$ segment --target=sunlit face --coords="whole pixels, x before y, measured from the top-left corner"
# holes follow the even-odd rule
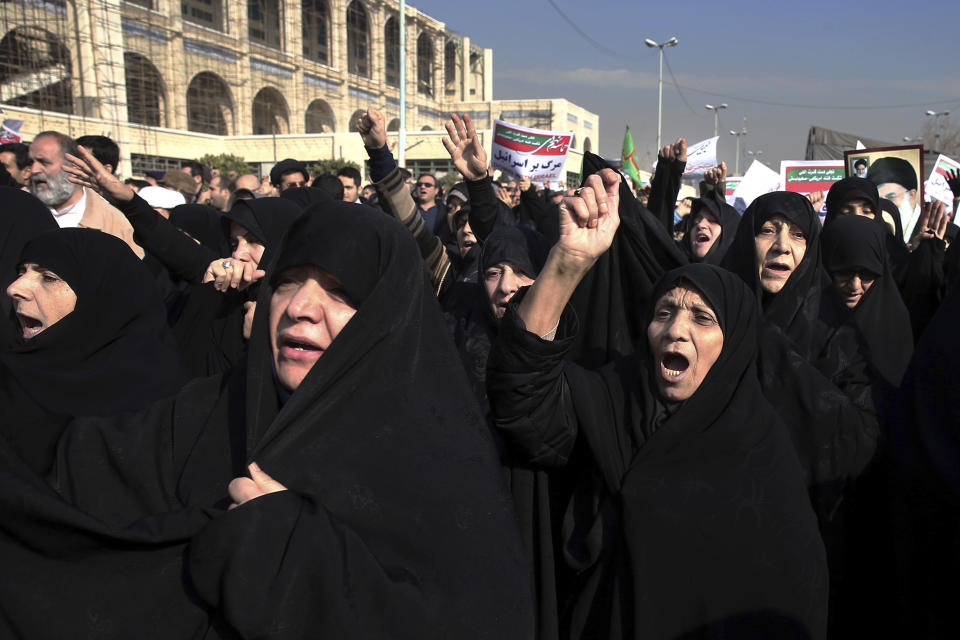
[[[343,186],[343,201],[348,202],[356,202],[358,190],[358,185],[355,183],[353,178],[348,176],[337,176]]]
[[[834,271],[831,275],[833,282],[848,308],[853,309],[859,304],[865,294],[873,285],[879,275],[865,269]]]
[[[280,181],[279,191],[283,192],[289,189],[307,186],[307,179],[301,171],[294,171],[281,176]]]
[[[457,230],[456,237],[459,250],[461,257],[465,256],[472,247],[476,245],[476,238],[468,222],[467,222]]]
[[[853,215],[857,215],[875,220],[875,213],[873,205],[865,199],[856,198],[844,203],[839,207],[838,216]]]
[[[802,228],[780,215],[774,215],[763,224],[755,237],[756,259],[762,288],[766,293],[775,294],[781,290],[791,275],[800,264],[805,254],[807,240]]]
[[[4,151],[0,153],[0,162],[6,169],[12,178],[22,185],[25,185],[29,183],[30,168],[29,165],[22,170],[17,166],[16,153],[9,151]]]
[[[29,186],[31,193],[49,207],[57,208],[67,202],[80,187],[68,181],[68,175],[63,168],[64,158],[59,142],[51,136],[44,136],[34,140],[30,147],[30,179]]]
[[[278,276],[276,288],[271,298],[269,320],[270,340],[276,374],[283,387],[290,391],[295,391],[314,365],[357,311],[355,307],[348,299],[336,277],[314,265],[304,265],[287,268]]]
[[[421,176],[416,183],[416,199],[421,206],[431,206],[434,204],[438,191],[436,182],[432,176]]]
[[[716,313],[695,288],[681,285],[667,292],[657,301],[647,334],[654,367],[655,378],[658,390],[663,398],[673,402],[686,400],[694,394],[718,359],[723,347],[723,335]]]
[[[720,236],[722,230],[721,226],[714,216],[707,210],[701,210],[693,217],[689,239],[694,256],[699,260],[703,260],[706,255]]]
[[[252,263],[258,265],[265,249],[265,247],[260,240],[243,226],[231,220],[230,235],[230,242],[232,249],[231,255],[234,259]]]
[[[515,266],[507,262],[501,262],[486,269],[483,275],[485,289],[495,317],[499,319],[504,315],[509,301],[520,288],[531,285],[535,280],[521,271]]]
[[[25,263],[18,268],[19,277],[7,287],[6,293],[11,299],[24,339],[30,339],[57,322],[74,310],[77,300],[77,296],[69,284],[52,271],[34,263]]]

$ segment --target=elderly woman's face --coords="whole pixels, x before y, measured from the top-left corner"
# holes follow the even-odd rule
[[[265,247],[258,238],[251,233],[247,228],[231,220],[230,233],[230,245],[232,249],[231,257],[237,260],[248,262],[258,266],[264,252]]]
[[[779,292],[802,261],[805,254],[807,239],[802,229],[782,215],[774,215],[762,225],[755,238],[756,257],[761,285],[765,293],[774,294]]]
[[[7,294],[12,300],[14,310],[21,327],[23,339],[30,339],[60,320],[74,310],[77,300],[77,296],[69,284],[52,271],[34,263],[24,263],[18,270],[19,276],[6,290]]]
[[[513,264],[506,262],[501,262],[487,268],[483,274],[484,286],[494,314],[497,319],[502,318],[506,310],[508,302],[520,288],[531,285],[534,280]]]
[[[661,396],[668,401],[684,401],[693,395],[719,357],[723,346],[723,334],[715,311],[696,290],[685,286],[679,286],[664,294],[657,302],[647,333],[654,366],[655,379]]]
[[[312,367],[356,312],[356,307],[349,301],[336,277],[314,265],[303,265],[286,269],[278,276],[276,288],[271,298],[269,321],[270,338],[275,370],[280,383],[288,390],[295,391]]]

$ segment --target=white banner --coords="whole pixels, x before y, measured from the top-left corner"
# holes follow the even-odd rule
[[[687,161],[684,175],[695,174],[703,174],[708,170],[717,166],[717,146],[719,135],[703,141],[698,142],[687,148]]]
[[[778,190],[780,186],[780,174],[755,159],[746,172],[733,194],[734,206],[741,214],[758,196]]]
[[[495,119],[491,155],[493,167],[518,177],[526,177],[536,181],[566,181],[564,167],[573,136],[572,132],[542,130],[525,127]]]

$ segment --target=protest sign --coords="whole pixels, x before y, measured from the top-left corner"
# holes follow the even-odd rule
[[[923,145],[905,145],[907,146],[884,147],[845,151],[844,158],[848,176],[859,175],[865,171],[864,176],[878,187],[880,197],[890,200],[900,210],[901,226],[905,238],[911,237],[914,227],[919,220],[921,204],[924,200],[923,185]]]
[[[22,137],[20,133],[20,129],[24,121],[23,120],[9,119],[4,119],[2,125],[2,129],[0,129],[0,144],[13,143],[22,142]]]
[[[819,191],[828,191],[833,184],[845,177],[845,164],[843,160],[825,161],[781,161],[780,176],[781,190],[805,194]]]
[[[718,136],[716,136],[697,143],[687,148],[687,161],[684,175],[693,174],[702,174],[717,165],[717,148]]]
[[[733,205],[741,214],[749,206],[756,197],[780,189],[780,178],[779,174],[755,159],[742,178],[740,183],[733,192]]]
[[[565,180],[564,167],[569,148],[572,142],[572,132],[549,131],[524,127],[495,119],[492,149],[492,167],[520,177],[527,177],[533,180]]]
[[[940,154],[936,161],[929,177],[924,186],[924,190],[926,195],[941,201],[947,205],[948,209],[952,207],[954,195],[947,182],[947,173],[953,171],[960,171],[960,163],[942,154]]]

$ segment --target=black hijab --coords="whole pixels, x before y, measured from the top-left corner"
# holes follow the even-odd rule
[[[7,346],[13,344],[17,333],[17,323],[12,317],[12,308],[9,297],[5,293],[5,289],[17,276],[17,268],[21,261],[20,256],[23,246],[30,240],[43,232],[55,230],[59,228],[49,209],[33,195],[16,188],[0,186],[0,256],[0,334],[0,348],[5,350]]]
[[[881,220],[880,209],[880,200],[879,193],[875,184],[869,180],[855,176],[842,179],[833,184],[827,194],[825,202],[827,213],[824,222],[824,227],[840,217],[840,209],[851,200],[858,199],[866,200],[870,204],[875,215],[875,219]]]
[[[46,468],[61,424],[53,416],[109,416],[147,406],[179,391],[188,378],[167,325],[165,311],[148,270],[124,242],[108,234],[89,229],[59,229],[38,236],[24,246],[20,262],[33,262],[53,271],[68,283],[78,298],[74,310],[33,338],[20,340],[16,347],[0,356],[5,381],[0,386],[5,397],[5,431],[12,445],[27,461]],[[29,422],[26,403],[41,407],[52,419]]]
[[[169,220],[175,226],[188,234],[203,245],[213,250],[219,255],[229,255],[227,239],[224,235],[220,212],[214,208],[207,205],[195,204],[183,204],[170,210]]]
[[[189,566],[199,593],[245,636],[254,636],[282,623],[285,637],[297,638],[316,633],[331,637],[445,636],[461,637],[484,634],[529,638],[531,622],[528,585],[510,505],[499,485],[499,469],[487,428],[476,408],[449,341],[437,338],[444,330],[437,302],[424,277],[417,243],[398,222],[367,206],[334,202],[309,208],[290,229],[280,250],[268,249],[266,269],[274,278],[287,267],[311,263],[336,276],[357,311],[291,396],[278,389],[273,370],[268,321],[274,279],[263,281],[249,347],[245,400],[247,456],[296,492],[273,496],[228,513],[192,541]]]
[[[223,214],[222,221],[225,235],[229,238],[230,222],[236,222],[244,227],[266,246],[277,242],[303,209],[303,206],[291,197],[283,198],[270,197],[251,200],[240,200],[228,211]]]
[[[580,427],[603,480],[604,492],[589,497],[579,490],[565,522],[566,557],[588,575],[572,612],[572,637],[645,638],[727,637],[734,638],[802,637],[823,638],[825,630],[827,579],[824,551],[803,482],[801,469],[784,425],[764,398],[756,374],[758,316],[752,293],[736,275],[710,265],[695,264],[668,271],[654,287],[652,301],[680,284],[697,289],[714,309],[723,332],[722,351],[693,396],[666,409],[653,380],[655,365],[644,345],[638,355],[614,362],[598,375],[570,366],[566,373]],[[644,315],[650,323],[652,304]]]
[[[898,387],[912,354],[912,332],[909,313],[903,302],[892,273],[885,248],[886,231],[873,221],[861,216],[845,216],[835,220],[824,229],[822,240],[824,266],[830,274],[863,268],[879,276],[854,309],[853,316],[870,348],[874,366],[892,388]]]
[[[736,230],[742,218],[735,208],[712,197],[694,199],[689,213],[686,218],[687,229],[681,240],[681,246],[691,262],[702,262],[718,266],[735,238]],[[693,227],[693,221],[697,214],[704,210],[721,226],[720,235],[702,259],[696,258],[693,253],[692,242],[695,231]]]
[[[269,271],[294,263],[318,265],[339,277],[358,309],[296,390],[280,394],[274,377],[268,327],[273,287],[268,277],[261,288],[248,360],[231,374],[194,381],[176,397],[137,414],[111,421],[87,419],[73,423],[61,443],[55,476],[57,494],[38,486],[9,459],[0,442],[0,507],[0,550],[9,579],[0,588],[8,615],[0,623],[31,637],[70,637],[94,624],[108,628],[115,637],[171,637],[368,638],[479,637],[528,639],[532,634],[529,587],[513,516],[490,439],[448,342],[432,336],[443,329],[436,300],[424,276],[418,248],[406,228],[384,214],[348,202],[309,210],[290,231],[287,242],[270,247],[264,261]],[[252,460],[291,490],[266,495],[227,511],[226,484]]]

